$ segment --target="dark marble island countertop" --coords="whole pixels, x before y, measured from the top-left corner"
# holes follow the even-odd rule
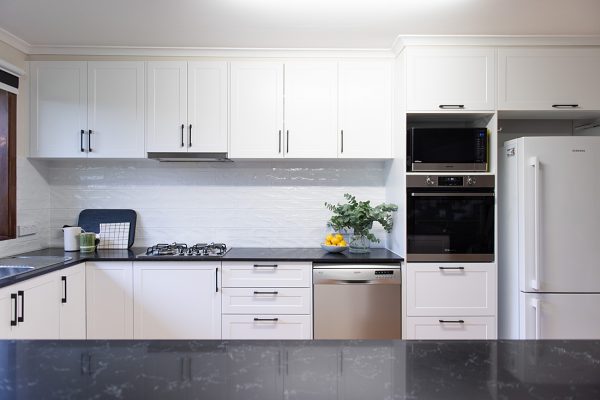
[[[369,253],[361,254],[352,254],[347,251],[340,253],[328,253],[319,248],[232,248],[223,257],[139,257],[146,252],[146,248],[133,247],[128,250],[99,250],[91,253],[71,252],[66,252],[61,248],[49,248],[16,255],[19,256],[49,256],[70,257],[69,261],[62,262],[46,267],[37,268],[28,272],[0,279],[0,288],[9,285],[87,261],[171,261],[175,262],[215,260],[220,261],[271,261],[292,262],[339,263],[361,264],[370,263],[400,263],[404,261],[402,257],[386,249],[376,248],[371,249]]]
[[[600,399],[600,341],[16,341],[2,341],[0,347],[3,361],[0,365],[0,399],[258,399],[262,400],[279,399],[462,399]]]

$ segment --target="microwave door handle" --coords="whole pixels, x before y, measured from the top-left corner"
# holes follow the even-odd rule
[[[425,193],[427,192],[420,193],[414,192],[410,194],[413,197],[494,197],[494,193],[470,193],[450,192],[446,192],[442,193],[438,192],[432,193]]]

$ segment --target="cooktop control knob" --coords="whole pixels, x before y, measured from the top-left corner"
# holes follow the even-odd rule
[[[470,176],[468,177],[467,178],[467,185],[471,186],[476,184],[477,182],[475,178]]]
[[[426,177],[426,184],[429,185],[435,185],[435,183],[434,178],[433,180],[430,176]]]

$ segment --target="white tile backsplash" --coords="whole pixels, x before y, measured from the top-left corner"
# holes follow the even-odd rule
[[[264,246],[277,247],[316,247],[324,237],[325,225],[330,215],[323,203],[343,201],[343,193],[355,194],[357,198],[370,200],[375,204],[385,201],[384,162],[368,161],[275,161],[220,163],[162,163],[146,160],[133,161],[97,160],[56,160],[45,162],[45,174],[50,194],[50,245],[62,246],[62,233],[60,229],[64,224],[75,224],[80,211],[85,208],[131,208],[138,212],[135,246],[147,246],[160,242],[181,241],[191,243],[206,241],[222,241],[234,247]],[[378,246],[385,246],[386,235],[379,226],[373,232],[383,240]]]

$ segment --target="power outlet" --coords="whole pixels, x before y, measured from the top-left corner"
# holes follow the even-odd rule
[[[19,237],[35,235],[38,231],[38,229],[37,225],[31,224],[33,225],[19,225],[18,228],[18,235]]]

